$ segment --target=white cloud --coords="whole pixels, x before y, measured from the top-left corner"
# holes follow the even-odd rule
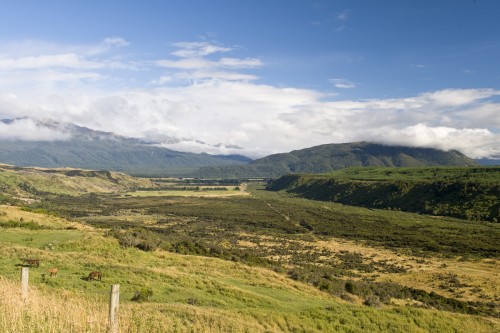
[[[12,118],[25,116],[69,122],[99,130],[112,131],[121,135],[150,139],[168,147],[199,152],[224,153],[240,153],[255,157],[328,143],[368,140],[385,143],[459,150],[472,157],[500,155],[500,105],[498,98],[500,91],[491,89],[447,89],[423,93],[405,98],[327,101],[331,97],[313,90],[263,85],[254,71],[265,65],[259,58],[239,58],[232,54],[237,48],[205,42],[175,44],[179,49],[173,53],[175,58],[153,61],[145,59],[139,61],[143,70],[136,76],[145,75],[143,88],[121,88],[122,78],[116,75],[114,69],[123,64],[126,70],[134,67],[112,52],[127,46],[128,42],[120,38],[111,38],[90,46],[59,46],[48,43],[26,43],[18,53],[9,47],[1,48],[0,63],[0,118]],[[64,133],[47,133],[28,122],[18,124],[16,129],[2,125],[0,138],[65,139]],[[357,83],[341,78],[333,78],[331,84],[342,89],[355,88]],[[110,82],[116,84],[103,88],[104,84]]]
[[[335,87],[341,89],[348,89],[355,88],[356,86],[356,84],[348,80],[340,78],[333,78],[335,79],[331,79],[328,81],[332,82]]]
[[[212,68],[216,67],[216,63],[212,61],[201,58],[186,58],[188,59],[174,60],[161,60],[157,61],[157,64],[162,67],[177,69],[188,69],[186,70],[195,69],[203,69]]]
[[[153,85],[164,85],[170,83],[174,81],[174,77],[173,77],[170,75],[164,75],[160,77],[160,78],[152,80],[150,83]]]
[[[457,106],[466,105],[470,104],[482,99],[496,95],[500,95],[500,91],[495,91],[491,89],[461,89],[457,90],[448,89],[444,90],[422,94],[421,98],[425,99],[429,99],[430,101],[439,105]]]
[[[431,127],[420,123],[415,125],[399,128],[383,127],[376,130],[372,129],[366,132],[366,140],[370,140],[389,144],[404,145],[416,147],[430,147],[445,150],[457,149],[469,156],[476,157],[488,156],[491,152],[490,150],[499,143],[500,136],[493,133],[487,129],[483,128],[466,128],[462,129],[440,126]]]
[[[471,98],[464,99],[461,105],[454,101],[444,104],[447,99],[434,100],[427,96],[442,96],[438,92],[426,93],[412,98],[383,100],[325,102],[322,95],[312,90],[274,87],[250,82],[224,80],[206,80],[186,86],[124,91],[101,97],[83,96],[60,96],[34,101],[33,109],[9,95],[0,96],[0,106],[4,101],[12,107],[31,112],[30,116],[40,116],[72,122],[96,129],[111,131],[122,135],[152,139],[170,148],[200,152],[223,153],[240,153],[255,157],[328,143],[366,140],[384,143],[444,149],[457,149],[472,157],[481,157],[499,154],[500,135],[491,126],[491,114],[500,114],[500,105],[487,99],[498,92],[477,90],[476,94],[484,97],[471,104]],[[475,95],[470,91],[461,91],[468,96]],[[230,149],[231,144],[244,149]],[[462,126],[470,121],[471,126]]]
[[[175,77],[178,79],[193,80],[202,80],[206,79],[211,80],[217,80],[240,81],[250,81],[259,79],[254,75],[234,72],[224,71],[196,71],[189,73],[181,73]]]
[[[104,65],[100,63],[92,61],[87,61],[75,54],[70,53],[66,54],[44,55],[36,56],[5,59],[0,58],[0,70],[27,70],[44,68],[68,68],[89,69],[102,68]]]
[[[456,112],[457,119],[461,119],[460,123],[464,126],[473,126],[478,127],[488,125],[488,127],[500,129],[500,105],[497,103],[480,103],[480,104],[472,106]]]
[[[210,59],[206,57],[215,53],[225,53],[234,50],[234,48],[220,46],[206,42],[199,42],[195,43],[176,43],[175,46],[181,49],[172,53],[181,59],[164,59],[156,61],[156,65],[172,70],[174,72],[167,75],[162,75],[160,79],[151,80],[151,84],[160,85],[173,82],[173,80],[182,81],[215,80],[246,81],[258,79],[257,75],[239,72],[242,70],[254,69],[264,66],[263,62],[257,58],[245,58],[223,57],[216,59],[213,57]]]
[[[500,104],[488,99],[498,95],[499,91],[479,89],[475,90],[448,90],[426,93],[411,98],[359,101],[342,101],[309,105],[281,115],[282,120],[294,125],[299,133],[307,131],[309,142],[326,142],[329,136],[332,142],[344,142],[364,140],[394,144],[443,149],[457,149],[472,157],[490,156],[499,153],[500,136],[498,132],[498,120],[491,116],[500,114]],[[450,98],[453,96],[462,96],[457,100]]]
[[[113,54],[113,49],[120,48],[130,44],[122,38],[114,37],[105,39],[101,42],[91,45],[62,45],[41,41],[26,41],[15,43],[4,43],[0,45],[0,91],[21,92],[40,90],[49,94],[51,90],[60,91],[77,87],[80,89],[87,82],[93,82],[109,78],[106,72],[114,70],[133,70],[137,69],[137,64],[124,62]]]
[[[129,46],[130,44],[129,42],[124,39],[120,37],[108,37],[110,38],[105,38],[103,42],[106,45],[120,47]]]
[[[223,53],[228,52],[233,50],[233,48],[220,46],[206,42],[180,42],[173,45],[180,49],[172,53],[172,54],[179,57],[192,58],[197,58],[206,56],[215,53]]]
[[[240,59],[234,58],[221,58],[218,62],[218,66],[228,68],[242,69],[245,68],[257,68],[263,66],[263,62],[259,59],[253,58]]]
[[[168,68],[189,70],[192,69],[201,69],[224,68],[242,69],[249,68],[253,68],[262,67],[262,62],[258,59],[245,59],[223,58],[218,61],[213,61],[202,58],[185,58],[178,60],[160,60],[156,62],[159,66]]]
[[[37,125],[32,119],[20,119],[8,124],[0,123],[0,140],[9,140],[32,141],[56,141],[67,140],[71,138],[71,134],[43,126]]]
[[[120,49],[120,48],[129,46],[130,42],[120,37],[107,37],[99,43],[92,45],[83,45],[71,46],[70,49],[76,52],[85,56],[99,56],[110,52],[116,49]]]

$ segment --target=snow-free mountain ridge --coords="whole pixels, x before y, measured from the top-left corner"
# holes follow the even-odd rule
[[[62,167],[120,171],[134,175],[151,176],[186,176],[232,178],[261,177],[270,178],[292,173],[321,173],[348,167],[363,166],[412,167],[417,166],[467,166],[478,165],[475,161],[455,150],[447,152],[431,148],[421,148],[401,146],[391,146],[369,142],[360,142],[322,145],[290,152],[270,155],[253,161],[249,158],[241,155],[216,155],[181,152],[158,146],[156,142],[138,138],[130,138],[117,135],[110,132],[98,131],[77,125],[52,121],[42,121],[25,118],[0,120],[0,124],[6,127],[14,125],[19,121],[28,120],[33,122],[37,129],[43,129],[59,135],[54,139],[37,140],[7,139],[0,135],[0,163],[10,164],[18,166],[32,166],[53,168]]]

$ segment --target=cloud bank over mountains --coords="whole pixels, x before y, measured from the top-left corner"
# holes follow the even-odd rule
[[[92,45],[65,45],[36,41],[2,45],[0,53],[0,118],[30,117],[37,119],[51,119],[127,136],[153,140],[165,147],[185,151],[223,154],[236,153],[256,157],[323,144],[366,140],[380,143],[459,150],[472,158],[500,156],[500,91],[492,89],[444,89],[400,98],[359,100],[344,100],[338,95],[307,89],[264,84],[258,74],[260,69],[268,65],[261,58],[240,56],[244,51],[240,46],[226,46],[208,41],[175,43],[171,54],[157,58],[126,51],[131,44],[123,38],[113,37]],[[35,123],[26,119],[7,124],[0,123],[0,140],[68,140],[67,134],[37,127]],[[340,89],[356,89],[356,84],[345,79],[331,79],[332,83]]]

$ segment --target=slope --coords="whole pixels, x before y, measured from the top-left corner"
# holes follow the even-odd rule
[[[498,325],[484,318],[415,308],[391,307],[380,309],[348,304],[302,283],[294,281],[274,272],[219,259],[180,255],[162,251],[146,252],[135,249],[123,249],[103,231],[93,229],[80,224],[33,213],[26,217],[36,221],[46,229],[36,230],[26,228],[30,222],[22,222],[18,228],[2,229],[0,247],[3,255],[0,259],[0,330],[22,332],[54,332],[58,331],[85,332],[106,332],[106,298],[111,284],[120,284],[120,323],[122,331],[133,332],[294,332],[298,331],[315,332],[423,332],[427,331],[488,332],[497,329]],[[30,304],[24,304],[19,297],[17,280],[20,260],[26,257],[35,257],[41,259],[41,267],[30,269]],[[103,281],[88,282],[81,278],[94,268],[104,272]],[[140,303],[131,301],[134,295],[142,290],[150,290],[151,298]],[[49,267],[59,267],[58,277],[48,277],[44,274]],[[16,213],[15,209],[0,206],[0,211],[6,211],[9,217]]]
[[[352,168],[340,170],[328,174],[314,175],[310,174],[294,175],[286,175],[270,183],[267,188],[274,191],[285,191],[290,194],[306,198],[325,201],[331,201],[351,205],[378,208],[401,210],[434,215],[450,216],[473,220],[485,220],[497,222],[500,218],[500,167],[459,167],[395,168]]]

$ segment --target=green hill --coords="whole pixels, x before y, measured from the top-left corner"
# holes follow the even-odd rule
[[[498,221],[500,217],[500,167],[479,167],[455,168],[436,167],[432,168],[355,168],[340,170],[329,174],[317,175],[289,175],[281,177],[268,185],[268,190],[285,191],[291,194],[311,199],[336,202],[351,205],[379,208],[397,209],[434,215],[441,215],[478,220]]]
[[[293,151],[289,153],[271,155],[254,161],[246,165],[232,166],[204,167],[197,170],[195,175],[206,177],[242,177],[261,177],[272,178],[292,173],[322,173],[349,167],[364,166],[409,167],[440,166],[476,166],[476,162],[459,152],[454,150],[447,152],[430,148],[418,148],[399,146],[389,146],[366,142],[354,142],[356,143],[332,144],[322,145],[305,149]]]

